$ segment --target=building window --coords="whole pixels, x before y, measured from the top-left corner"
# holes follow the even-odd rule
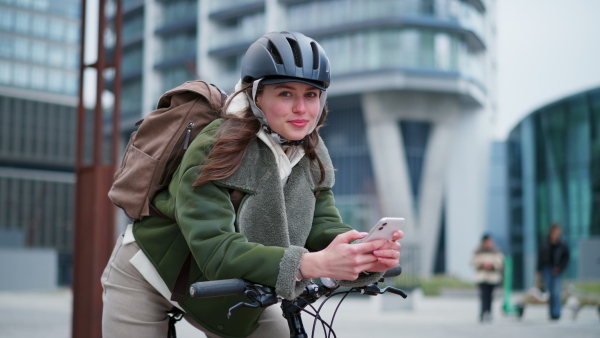
[[[342,74],[395,69],[411,69],[427,71],[459,72],[462,76],[480,82],[484,81],[484,60],[482,52],[472,51],[468,48],[465,40],[458,34],[427,29],[407,28],[388,29],[369,31],[339,35],[323,38],[319,42],[328,53],[332,66],[332,73]]]
[[[2,9],[2,11],[0,11],[0,29],[6,30],[8,31],[12,31],[14,24],[15,13],[13,10],[7,9]]]
[[[49,65],[57,67],[62,67],[65,59],[65,54],[63,49],[58,46],[52,46],[48,48],[48,54],[47,56]]]
[[[50,4],[50,0],[32,0],[32,8],[39,11],[44,11],[48,10]]]
[[[38,40],[39,41],[32,41],[31,46],[31,61],[41,64],[43,64],[47,62],[48,58],[47,47],[48,47],[46,43]]]
[[[78,88],[79,78],[77,74],[75,73],[69,73],[65,72],[65,84],[64,93],[68,95],[76,95],[78,92]]]
[[[66,24],[64,20],[60,19],[52,18],[54,19],[50,19],[49,32],[49,37],[54,40],[58,41],[62,41],[65,39],[66,33],[65,35],[66,29]]]
[[[27,87],[29,84],[29,67],[26,66],[22,64],[15,64],[14,67],[14,79],[13,83],[17,86],[22,87]]]
[[[403,120],[399,123],[403,141],[407,165],[411,183],[411,188],[415,210],[418,210],[418,204],[423,167],[425,156],[427,152],[427,147],[430,133],[432,127],[431,122],[423,121],[415,121]]]
[[[55,70],[49,70],[48,75],[48,89],[52,92],[60,93],[63,92],[63,75],[61,71]]]
[[[12,58],[13,56],[14,45],[14,41],[12,38],[5,36],[0,35],[0,58]]]
[[[44,68],[40,67],[31,67],[31,87],[34,89],[41,90],[45,90],[46,86],[46,72]]]
[[[14,41],[14,46],[15,48],[14,53],[14,57],[22,61],[28,61],[30,56],[29,52],[30,48],[29,47],[29,42],[27,39],[21,38],[16,38]]]
[[[190,79],[191,76],[193,76],[188,68],[182,66],[170,68],[162,73],[161,77],[162,79],[162,92],[166,92],[168,90],[180,85],[186,81]]]
[[[1,60],[0,61],[0,84],[4,84],[6,85],[11,84],[12,80],[12,70],[11,63],[7,61]]]
[[[16,24],[15,28],[16,32],[26,34],[29,32],[30,22],[30,16],[28,13],[22,12],[17,12],[16,15]]]
[[[78,23],[68,23],[66,29],[66,40],[68,43],[75,44],[79,44],[80,30],[80,24]]]
[[[33,22],[32,31],[35,36],[40,37],[44,37],[47,35],[48,31],[48,18],[44,16],[40,15],[36,15],[34,18]]]
[[[367,145],[366,125],[363,118],[359,97],[336,97],[328,100],[329,111],[326,126],[320,132],[328,147],[333,164],[338,170],[336,174],[336,184],[334,189],[335,195],[375,195],[375,184],[369,149]]]

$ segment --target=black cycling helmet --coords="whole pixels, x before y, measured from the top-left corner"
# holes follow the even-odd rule
[[[264,78],[262,84],[272,84],[293,81],[312,85],[322,90],[326,90],[330,83],[330,70],[329,61],[323,49],[314,39],[307,37],[303,33],[282,31],[284,32],[272,32],[264,35],[250,46],[245,55],[242,62],[242,82],[250,83],[257,79]]]

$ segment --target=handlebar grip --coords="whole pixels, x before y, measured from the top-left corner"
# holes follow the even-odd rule
[[[219,280],[200,282],[193,283],[190,287],[190,296],[194,298],[205,298],[223,296],[240,295],[244,295],[244,291],[246,290],[246,282],[241,279],[227,279],[225,280]]]
[[[403,290],[391,287],[387,287],[385,291],[388,292],[390,292],[399,295],[404,298],[408,298],[406,297],[408,296]]]
[[[387,270],[382,277],[384,278],[393,277],[399,276],[402,272],[402,269],[400,265],[399,265],[394,268]]]

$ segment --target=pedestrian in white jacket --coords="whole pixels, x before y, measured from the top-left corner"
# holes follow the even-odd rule
[[[482,237],[481,245],[474,253],[472,259],[472,264],[476,271],[475,279],[478,284],[481,304],[480,317],[481,322],[491,320],[491,308],[493,297],[493,291],[495,286],[499,284],[502,279],[502,272],[504,260],[504,256],[495,246],[492,238],[487,234]]]

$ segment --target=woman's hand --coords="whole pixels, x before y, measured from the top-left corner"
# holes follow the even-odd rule
[[[400,230],[396,232],[391,240],[378,240],[355,244],[349,242],[364,238],[367,234],[351,230],[336,237],[327,248],[317,252],[309,253],[304,254],[301,264],[301,269],[305,278],[309,278],[326,277],[343,280],[353,280],[357,279],[360,273],[365,271],[380,272],[396,267],[399,263],[400,252],[399,254],[400,244],[395,241],[403,237],[403,233]]]
[[[381,239],[376,241],[382,241],[383,245],[372,253],[378,258],[378,261],[374,264],[372,268],[365,270],[371,272],[381,272],[386,271],[395,267],[399,264],[400,251],[401,244],[396,241],[400,239],[404,236],[403,232],[401,230],[395,231],[391,240],[385,240]]]

